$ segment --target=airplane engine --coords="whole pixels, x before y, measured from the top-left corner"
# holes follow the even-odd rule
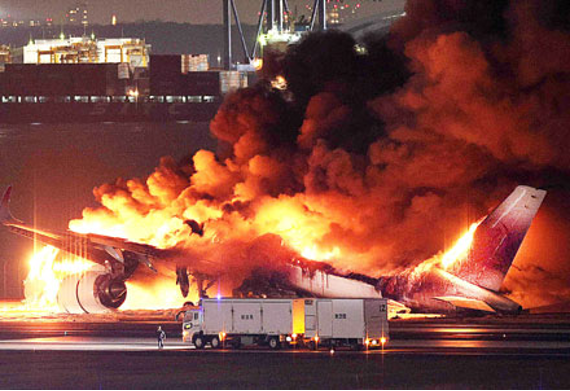
[[[98,271],[89,271],[82,274],[68,276],[61,282],[57,297],[57,303],[62,310],[68,313],[103,313],[120,307],[125,302],[127,291],[124,281],[120,279],[113,279],[109,274]]]

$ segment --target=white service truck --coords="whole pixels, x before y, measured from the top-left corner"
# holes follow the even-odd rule
[[[237,348],[243,345],[267,345],[273,349],[293,345],[305,345],[314,349],[320,346],[349,346],[355,349],[367,348],[384,345],[388,338],[387,299],[318,299],[314,298],[294,299],[240,299],[225,298],[221,299],[202,299],[200,306],[185,311],[183,323],[183,341],[192,343],[200,350],[208,344],[213,348],[219,348],[225,344]]]
[[[208,343],[213,348],[220,348],[224,343],[236,348],[242,345],[267,345],[273,349],[277,349],[284,343],[295,343],[298,335],[302,334],[304,330],[303,307],[305,302],[301,299],[242,299],[225,298],[221,299],[202,299],[200,307],[185,311],[183,326],[183,342],[192,342],[197,349],[203,349]]]

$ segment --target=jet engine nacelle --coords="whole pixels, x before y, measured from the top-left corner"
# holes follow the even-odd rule
[[[82,274],[68,276],[61,282],[57,296],[57,303],[61,310],[70,313],[103,313],[113,309],[119,308],[125,301],[127,292],[124,281],[120,279],[113,279],[108,273],[97,271],[89,271]]]

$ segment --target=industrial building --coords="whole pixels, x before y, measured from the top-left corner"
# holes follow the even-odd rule
[[[133,67],[144,67],[148,65],[151,46],[146,43],[144,39],[130,38],[96,39],[84,36],[55,39],[40,39],[30,42],[22,48],[13,50],[13,62],[17,63],[34,64],[88,63],[127,63]]]

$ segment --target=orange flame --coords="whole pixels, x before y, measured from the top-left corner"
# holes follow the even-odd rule
[[[120,308],[120,310],[154,310],[179,308],[183,306],[186,301],[197,302],[199,298],[197,292],[193,293],[191,292],[188,298],[183,298],[177,285],[174,284],[175,276],[171,278],[161,279],[150,284],[144,284],[134,281],[126,281],[127,291],[127,297],[125,302]]]
[[[436,255],[422,262],[413,269],[411,274],[412,278],[420,276],[425,272],[429,272],[434,267],[441,267],[447,270],[455,264],[466,257],[473,241],[475,231],[484,218],[471,224],[468,230],[456,241],[452,247],[445,252]]]
[[[92,262],[66,253],[60,254],[59,249],[51,246],[45,246],[31,256],[28,263],[30,271],[25,281],[25,301],[22,309],[38,312],[61,312],[56,299],[62,280],[68,276],[82,273],[100,267]],[[146,309],[150,310],[182,307],[185,301],[198,301],[197,293],[185,299],[183,299],[177,286],[173,283],[175,275],[168,278],[156,279],[150,284],[144,284],[134,281],[126,282],[128,294],[125,303],[121,306],[121,310],[129,310]]]
[[[466,257],[469,250],[473,241],[475,231],[480,223],[479,221],[472,224],[464,235],[460,237],[452,247],[441,256],[441,264],[445,270],[450,267],[456,262]]]
[[[80,274],[94,267],[93,263],[81,258],[72,256],[58,260],[59,250],[51,246],[46,246],[33,254],[28,262],[30,268],[30,272],[24,282],[25,286],[25,307],[30,310],[41,311],[59,311],[57,303],[57,294],[62,280],[69,275]]]

